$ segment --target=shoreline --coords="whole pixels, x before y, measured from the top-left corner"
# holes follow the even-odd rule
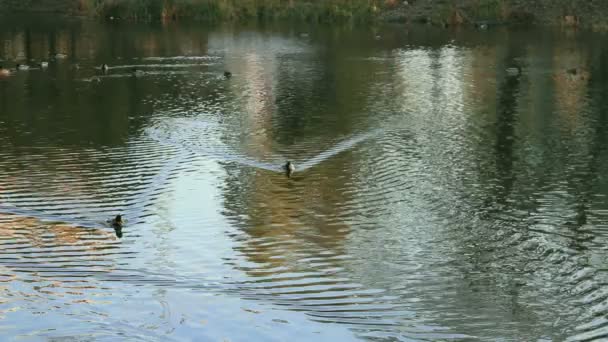
[[[372,0],[368,1],[344,0],[335,0],[331,2],[309,2],[305,0],[290,0],[288,5],[279,0],[248,1],[228,0],[198,0],[180,1],[142,0],[127,2],[108,0],[97,2],[90,0],[47,0],[35,6],[20,5],[18,0],[9,0],[0,6],[0,16],[29,14],[130,22],[177,22],[182,21],[207,23],[252,22],[285,22],[339,24],[347,23],[360,25],[394,23],[406,25],[415,24],[424,24],[441,27],[477,27],[483,29],[495,26],[559,27],[589,29],[596,31],[608,31],[608,11],[608,3],[592,3],[587,0],[574,0],[570,2],[559,0],[409,0]]]
[[[574,0],[570,2],[559,0],[462,0],[456,0],[449,3],[444,0],[412,0],[400,2],[395,1],[393,8],[388,8],[381,16],[383,21],[409,23],[421,23],[434,25],[442,27],[455,26],[472,26],[486,28],[492,26],[504,25],[509,26],[560,27],[590,29],[598,31],[608,31],[608,1],[604,3],[594,3],[584,0]]]

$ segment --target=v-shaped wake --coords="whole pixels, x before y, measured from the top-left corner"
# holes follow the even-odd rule
[[[168,144],[174,147],[178,147],[197,154],[250,167],[276,172],[282,172],[284,163],[289,160],[295,164],[297,173],[311,168],[334,156],[353,148],[358,144],[375,137],[381,133],[382,129],[376,129],[368,132],[355,134],[344,139],[328,149],[319,153],[308,159],[290,158],[279,155],[271,155],[264,161],[250,157],[240,153],[221,141],[220,137],[212,132],[219,129],[218,125],[211,123],[181,119],[176,119],[169,122],[165,122],[148,130],[150,137],[162,144]]]
[[[128,225],[143,222],[144,218],[152,214],[151,209],[156,200],[164,194],[173,178],[178,177],[182,170],[194,171],[191,165],[193,160],[199,157],[207,157],[221,161],[234,163],[245,166],[273,172],[284,172],[283,166],[288,159],[295,164],[297,173],[310,169],[333,157],[354,147],[358,144],[375,137],[382,133],[379,129],[364,133],[355,134],[346,138],[327,149],[307,159],[290,158],[280,155],[268,154],[263,161],[238,152],[223,141],[219,124],[186,119],[173,119],[164,121],[146,130],[148,143],[169,145],[162,154],[158,150],[152,158],[159,167],[154,167],[155,171],[139,181],[135,181],[135,187],[125,193],[121,199],[114,199],[111,204],[103,202],[104,197],[94,199],[96,206],[77,205],[71,209],[63,206],[58,210],[54,209],[56,204],[52,203],[53,198],[44,201],[45,205],[30,206],[18,198],[14,200],[11,195],[3,194],[0,204],[0,212],[19,216],[30,217],[49,222],[63,222],[77,226],[90,227],[108,226],[105,221],[119,213],[123,215]],[[138,165],[131,165],[124,175],[135,175],[146,171],[136,169]],[[94,188],[104,183],[104,179],[97,179],[95,184],[90,184]],[[144,151],[137,154],[150,160]],[[74,197],[70,201],[77,203],[79,198]],[[170,156],[166,160],[158,160],[164,156]]]

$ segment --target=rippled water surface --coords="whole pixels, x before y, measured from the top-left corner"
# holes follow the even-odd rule
[[[368,29],[305,27],[208,27],[186,24],[162,26],[72,21],[3,20],[0,26],[0,57],[5,68],[24,62],[33,67],[0,79],[0,335],[21,340],[194,340],[198,341],[421,340],[581,341],[608,339],[608,177],[608,45],[603,35],[582,32],[491,30],[481,32],[395,27]],[[125,227],[116,230],[107,221],[118,213],[125,217]],[[280,167],[290,159],[297,171],[288,179]],[[104,62],[111,67],[105,75],[98,67]],[[34,67],[48,59],[48,69]]]

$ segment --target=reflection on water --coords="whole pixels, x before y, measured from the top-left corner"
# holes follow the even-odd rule
[[[115,340],[119,336],[145,340],[288,340],[355,340],[600,340],[608,337],[608,294],[605,268],[608,208],[608,184],[601,171],[608,167],[606,76],[608,53],[601,35],[539,31],[454,31],[384,27],[379,41],[371,31],[342,28],[165,26],[42,20],[29,25],[0,20],[0,60],[5,67],[49,61],[48,68],[33,68],[0,78],[0,287],[0,327],[3,335],[26,338]],[[281,168],[288,159],[296,164],[296,172],[288,179]],[[120,229],[108,221],[120,213],[126,222]]]

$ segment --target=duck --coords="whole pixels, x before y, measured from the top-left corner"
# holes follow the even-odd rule
[[[515,67],[510,67],[506,69],[506,71],[507,75],[512,76],[517,76],[521,74],[521,67],[519,66],[513,66]]]
[[[571,69],[567,69],[566,72],[571,75],[576,76],[578,73],[578,69],[576,68],[569,68]]]
[[[30,67],[29,66],[24,64],[18,64],[20,63],[16,64],[16,70],[23,71],[29,70]]]
[[[230,78],[232,77],[232,73],[228,71],[224,71],[224,74],[223,74],[226,79]]]
[[[100,68],[103,73],[107,73],[109,69],[108,65],[104,63],[104,64],[101,65]]]
[[[290,161],[287,161],[285,165],[283,167],[285,171],[288,178],[291,178],[291,175],[295,172],[295,168],[294,164]]]
[[[67,58],[67,55],[62,53],[56,53],[53,57],[56,59],[63,59]]]
[[[45,69],[43,68],[48,68],[49,64],[47,61],[43,61],[39,63],[39,67]]]
[[[3,65],[0,65],[0,76],[8,76],[12,73],[11,72],[10,70],[3,67]]]
[[[580,67],[576,67],[574,68],[566,69],[566,73],[570,80],[587,80],[589,76],[589,72],[584,68]]]
[[[476,28],[480,29],[481,30],[487,30],[488,28],[488,23],[484,21],[480,21],[482,22],[476,22],[475,24]]]
[[[119,213],[116,217],[111,220],[110,221],[111,225],[116,228],[122,228],[123,224],[122,217]]]
[[[145,74],[146,73],[142,70],[138,69],[134,67],[132,70],[133,77],[134,76],[141,76]]]

